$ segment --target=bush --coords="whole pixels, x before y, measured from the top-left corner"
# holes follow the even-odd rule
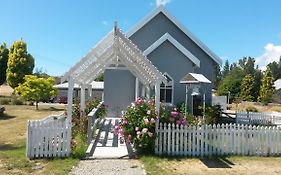
[[[188,121],[187,120],[187,116],[184,115],[184,112],[185,109],[183,105],[181,105],[180,112],[177,109],[177,108],[170,109],[165,107],[164,105],[161,105],[160,112],[160,122],[164,123],[168,123],[182,125],[187,125]],[[183,112],[181,112],[182,110]]]
[[[123,143],[123,142],[132,143],[137,152],[142,153],[153,153],[155,148],[154,142],[156,137],[155,132],[155,124],[157,115],[155,109],[155,103],[154,98],[148,101],[139,97],[137,100],[128,107],[126,112],[123,115],[120,124],[114,128],[115,135],[120,134],[120,142]]]
[[[87,146],[87,141],[86,137],[79,133],[72,139],[72,155],[74,158],[78,158],[81,159],[85,157],[86,156],[86,152],[88,145]]]
[[[21,99],[15,98],[16,99],[12,99],[11,103],[14,105],[23,105],[24,103]]]
[[[247,106],[246,109],[247,112],[258,112],[258,109],[256,107],[252,106]]]
[[[0,100],[0,105],[9,105],[11,101],[10,99],[2,98]]]
[[[219,105],[216,105],[212,106],[206,106],[205,111],[205,123],[208,124],[217,124],[220,116],[222,112],[221,106]]]

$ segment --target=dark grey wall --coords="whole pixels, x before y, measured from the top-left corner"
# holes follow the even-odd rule
[[[192,62],[175,47],[168,41],[166,41],[150,54],[148,56],[149,58],[156,67],[163,73],[167,72],[173,79],[174,81],[174,103],[175,105],[184,101],[185,99],[185,85],[179,83],[180,79],[185,75],[188,73],[193,71],[193,69]]]
[[[135,78],[129,71],[125,70],[106,70],[104,74],[104,103],[108,105],[109,106],[108,111],[108,115],[112,117],[116,117],[121,115],[121,111],[126,109],[129,104],[134,101],[135,89]]]
[[[142,28],[135,33],[130,38],[138,47],[144,51],[152,44],[162,36],[166,33],[169,33],[173,37],[180,43],[189,51],[200,60],[200,68],[195,68],[194,73],[199,73],[204,75],[210,80],[212,80],[213,68],[214,64],[216,64],[210,56],[206,54],[203,50],[188,37],[162,13],[160,13]],[[158,54],[152,52],[148,57],[154,65],[158,64],[158,60],[160,60],[164,56],[158,51],[159,48],[154,51]],[[163,72],[162,69],[164,69],[168,66],[170,68],[169,72],[175,71],[175,74],[179,73],[179,68],[176,68],[170,65],[165,66],[162,68],[163,64],[159,66],[161,67],[155,66]],[[207,92],[206,99],[208,103],[211,103],[211,85],[204,90]],[[175,60],[175,56],[169,53],[170,58],[174,65],[182,65],[181,59]],[[182,94],[182,90],[180,88],[179,91],[175,91],[177,99],[181,99],[179,94]],[[191,65],[186,67],[188,68],[183,68],[183,70],[188,70],[189,72],[193,72],[191,68],[190,70]],[[163,51],[170,48],[166,46],[161,46]],[[169,50],[164,53],[168,54]],[[191,64],[191,62],[187,61],[188,64]],[[181,87],[178,84],[177,87]],[[166,49],[163,47],[167,47]],[[173,54],[175,53],[173,50]],[[157,60],[157,62],[154,61]],[[166,58],[167,60],[167,55]],[[176,100],[175,103],[176,105]]]

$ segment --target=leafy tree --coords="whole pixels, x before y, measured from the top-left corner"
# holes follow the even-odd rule
[[[241,85],[241,89],[240,96],[242,100],[249,101],[253,101],[254,99],[254,79],[252,75],[250,74],[249,74],[245,76],[242,81]]]
[[[57,89],[53,87],[55,81],[54,78],[48,77],[50,78],[44,79],[46,78],[38,78],[37,76],[31,75],[26,75],[24,78],[25,82],[17,87],[15,89],[18,94],[22,96],[25,100],[33,102],[37,103],[36,104],[36,108],[38,111],[38,103],[41,101],[45,101],[56,95],[57,91]]]
[[[235,66],[233,66],[233,68],[228,76],[225,77],[221,82],[218,89],[218,95],[228,95],[228,92],[230,92],[230,97],[232,100],[237,98],[239,97],[241,82],[243,78],[243,72],[239,67]]]
[[[273,85],[274,85],[274,79],[273,79],[271,71],[269,67],[267,65],[266,71],[264,73],[262,80],[262,82],[259,95],[259,101],[260,101],[265,104],[268,104],[266,103],[270,102],[271,98],[275,91],[275,89]]]
[[[34,66],[34,58],[27,51],[27,46],[25,42],[21,39],[19,40],[14,42],[11,47],[10,49],[8,61],[7,70],[7,81],[9,85],[13,88],[17,87],[19,84],[23,83],[24,79],[24,76],[32,74]]]
[[[255,58],[250,57],[246,58],[248,57],[244,57],[238,61],[238,64],[243,71],[245,76],[249,74],[252,74],[250,75],[254,76],[255,70]]]
[[[6,74],[7,66],[9,51],[7,48],[6,43],[3,43],[0,47],[0,85],[2,85],[6,80]]]
[[[222,78],[225,78],[228,74],[229,76],[230,68],[229,63],[227,59],[226,61],[223,68],[222,73]]]
[[[220,72],[220,67],[217,63],[216,65],[214,65],[213,75],[212,80],[213,88],[216,89],[217,89],[222,78],[221,71]]]
[[[42,68],[35,68],[35,72],[32,74],[34,75],[41,78],[48,78],[51,76],[47,74],[45,70],[44,72]]]
[[[271,63],[270,63],[267,65],[270,69],[272,73],[272,75],[274,79],[274,81],[280,78],[281,78],[281,55],[278,63],[275,61]]]
[[[260,90],[262,77],[263,75],[262,76],[262,71],[260,70],[258,66],[257,65],[255,70],[254,77],[254,88],[253,90],[254,94],[253,92],[254,97],[254,101],[258,101],[259,92]]]

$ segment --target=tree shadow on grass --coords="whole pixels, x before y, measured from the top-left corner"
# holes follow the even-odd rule
[[[5,113],[4,114],[0,114],[0,120],[7,120],[11,119],[16,118],[16,116],[12,116]]]
[[[40,106],[39,109],[39,110],[44,111],[64,111],[65,109],[53,107],[50,107],[46,109],[47,108],[43,109],[40,109]]]
[[[4,144],[0,143],[0,151],[4,151],[13,150],[21,149],[25,147],[25,145],[21,144],[17,145],[13,144]]]
[[[209,168],[232,168],[231,165],[236,165],[227,159],[228,158],[222,157],[213,157],[209,158],[205,157],[207,158],[200,158],[200,161]]]

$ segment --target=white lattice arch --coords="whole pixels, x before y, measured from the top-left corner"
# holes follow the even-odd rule
[[[160,95],[160,82],[166,82],[166,78],[147,58],[140,49],[138,49],[136,45],[123,34],[119,28],[115,25],[114,29],[110,32],[85,56],[66,73],[62,79],[62,81],[69,81],[68,96],[68,115],[71,120],[72,106],[72,92],[74,83],[81,84],[81,108],[84,109],[85,107],[85,87],[89,86],[97,77],[107,69],[120,69],[125,67],[136,77],[137,81],[140,81],[144,86],[155,87],[155,92],[156,110],[159,111]]]

